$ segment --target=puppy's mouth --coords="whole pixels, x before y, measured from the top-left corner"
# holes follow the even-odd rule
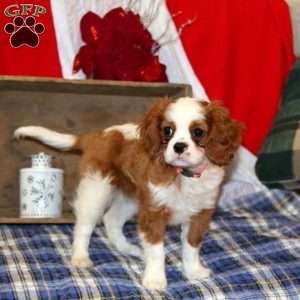
[[[171,162],[169,162],[169,164],[175,167],[179,167],[190,168],[194,167],[193,163],[192,165],[191,162],[182,154],[178,155],[175,155],[177,156],[173,158]]]
[[[187,167],[185,168],[191,167],[189,163],[183,160],[177,160],[173,162],[170,164],[174,167]]]
[[[170,157],[169,158],[165,157],[168,164],[174,167],[184,168],[188,168],[191,169],[196,168],[200,165],[205,161],[205,156],[193,157],[192,157],[190,153],[186,152],[179,154],[172,153],[174,154]]]

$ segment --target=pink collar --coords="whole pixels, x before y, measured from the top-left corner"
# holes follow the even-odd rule
[[[203,172],[207,169],[208,165],[206,164],[202,164],[204,165],[200,165],[197,169],[193,170],[185,168],[176,168],[176,173],[178,174],[182,174],[182,175],[187,177],[198,178],[202,176]]]

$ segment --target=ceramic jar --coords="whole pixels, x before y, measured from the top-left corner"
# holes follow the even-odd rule
[[[62,213],[63,193],[63,170],[51,167],[52,157],[44,153],[39,153],[31,156],[32,167],[28,168],[24,168],[20,170],[20,216],[26,218],[53,218],[60,217]]]

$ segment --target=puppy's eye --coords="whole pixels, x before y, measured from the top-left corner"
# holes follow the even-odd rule
[[[168,138],[172,137],[172,136],[174,132],[173,128],[169,127],[165,127],[163,128],[163,132],[166,138],[167,136]]]
[[[194,128],[192,131],[192,136],[196,138],[200,138],[200,137],[204,136],[205,133],[203,129],[199,128]]]

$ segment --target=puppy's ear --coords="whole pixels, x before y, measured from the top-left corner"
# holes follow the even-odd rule
[[[155,157],[159,152],[161,148],[162,143],[161,128],[161,124],[163,120],[163,116],[165,111],[167,107],[171,102],[171,98],[160,98],[144,116],[139,125],[140,132],[141,142],[144,148],[151,156],[151,157]]]
[[[209,160],[217,165],[222,166],[229,164],[238,148],[241,142],[241,137],[242,127],[240,123],[236,121],[231,119],[227,110],[219,104],[215,102],[210,102],[207,107],[207,120],[209,129],[208,132],[206,147],[206,154]]]

